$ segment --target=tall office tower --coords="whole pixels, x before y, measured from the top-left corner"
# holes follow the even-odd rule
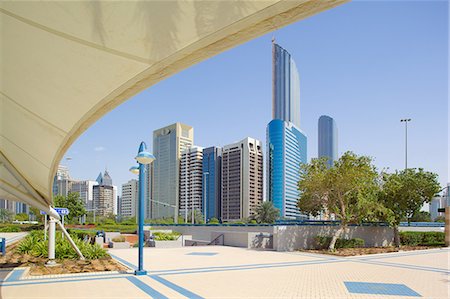
[[[139,183],[137,179],[132,179],[126,183],[122,184],[122,195],[120,201],[120,217],[137,217],[138,195]]]
[[[145,219],[150,219],[151,217],[151,210],[152,192],[153,182],[152,184],[153,178],[153,163],[145,165],[146,170],[145,181],[146,185],[144,203]]]
[[[180,161],[179,198],[180,199],[179,206],[179,215],[183,217],[187,223],[189,213],[193,214],[197,210],[203,214],[203,198],[202,189],[203,181],[202,183],[203,175],[202,168],[203,148],[198,146],[192,146],[182,151]]]
[[[98,184],[93,186],[93,194],[94,208],[99,216],[117,215],[118,210],[117,207],[117,187],[112,185],[112,180],[107,171],[105,169],[105,176],[101,172],[96,180]]]
[[[300,96],[299,77],[296,65],[290,54],[280,46],[273,42],[273,119],[267,126],[267,197],[280,212],[280,217],[289,219],[302,218],[301,214],[297,207],[297,203],[300,194],[297,189],[297,185],[300,178],[300,163],[307,163],[307,137],[300,129]]]
[[[268,169],[267,176],[267,197],[280,212],[280,217],[290,219],[300,218],[302,217],[297,207],[297,203],[299,198],[298,183],[300,176],[300,165],[307,162],[307,139],[304,133],[293,124],[282,120],[275,119],[268,124],[267,133],[267,142],[268,160],[267,165]]]
[[[337,127],[336,123],[334,119],[325,115],[321,115],[318,121],[318,158],[326,157],[328,165],[331,167],[338,158],[338,134]]]
[[[293,123],[298,128],[300,128],[300,88],[298,71],[296,65],[289,52],[284,49],[273,41],[272,55],[273,63],[273,119],[278,119]]]
[[[63,165],[58,165],[57,173],[56,174],[54,178],[53,185],[53,190],[52,190],[54,195],[58,195],[67,196],[70,190],[72,182],[72,180],[70,176],[68,167]]]
[[[260,205],[263,201],[263,160],[262,145],[261,141],[248,137],[239,142],[232,144],[223,147],[222,158],[222,210],[221,212],[223,221],[231,221],[250,217],[254,215],[256,207]]]
[[[222,148],[213,146],[203,149],[203,172],[205,181],[203,185],[203,189],[204,199],[206,203],[206,209],[207,219],[210,219],[214,217],[221,220],[221,173],[222,169],[221,166],[221,162]]]
[[[94,208],[93,193],[93,187],[99,183],[96,181],[86,180],[82,180],[84,181],[73,181],[70,190],[70,192],[74,192],[78,193],[83,202],[86,209],[91,210]]]
[[[153,153],[156,159],[153,163],[153,183],[151,208],[152,218],[173,217],[177,223],[179,200],[179,167],[181,152],[193,145],[194,137],[194,129],[190,126],[180,123],[176,123],[172,125],[153,131]]]

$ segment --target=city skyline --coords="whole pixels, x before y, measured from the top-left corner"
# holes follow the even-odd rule
[[[413,118],[409,130],[409,166],[421,167],[439,174],[441,185],[447,182],[446,110],[438,108],[446,106],[445,66],[440,63],[446,56],[446,32],[441,25],[446,22],[444,3],[382,3],[357,2],[350,3],[279,30],[275,34],[276,39],[295,56],[302,83],[302,128],[308,136],[309,159],[317,156],[317,118],[323,114],[333,115],[340,128],[340,154],[350,149],[358,154],[372,156],[379,170],[389,167],[390,172],[404,167],[404,131],[399,120],[406,116]],[[151,133],[154,129],[177,121],[188,123],[196,128],[196,144],[222,146],[249,135],[265,141],[265,126],[270,120],[271,85],[270,44],[273,34],[268,34],[221,54],[176,75],[139,94],[104,117],[80,137],[65,155],[74,159],[61,163],[69,166],[72,176],[78,179],[93,179],[92,174],[107,166],[117,182],[123,183],[134,177],[127,170],[134,163],[135,147],[142,139],[151,145]],[[386,23],[380,25],[373,17],[373,10],[385,16]],[[426,20],[419,25],[415,21],[418,16]],[[136,113],[142,113],[146,116],[137,120]],[[354,22],[359,22],[360,29],[354,29]],[[433,50],[433,57],[426,55]],[[345,45],[346,41],[355,47]],[[358,44],[352,41],[359,38]]]

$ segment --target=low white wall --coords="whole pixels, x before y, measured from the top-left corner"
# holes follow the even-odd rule
[[[331,236],[339,226],[315,225],[297,225],[287,226],[277,225],[275,226],[163,226],[152,226],[151,229],[168,229],[192,236],[192,240],[198,240],[211,241],[220,234],[224,234],[224,245],[248,248],[272,248],[278,251],[291,251],[299,249],[309,249],[314,247],[314,237],[318,235],[326,235]],[[393,241],[393,228],[377,226],[351,226],[343,236],[345,238],[360,238],[364,240],[366,246],[385,246],[392,245]],[[257,237],[262,233],[268,236],[273,234],[273,239]]]
[[[318,235],[332,236],[339,227],[337,226],[302,226],[276,226],[276,230],[274,234],[274,249],[278,251],[292,251],[298,249],[310,249],[314,247],[314,237]],[[388,227],[362,226],[350,226],[341,238],[362,238],[365,242],[365,246],[370,247],[388,246],[393,244],[393,229]]]

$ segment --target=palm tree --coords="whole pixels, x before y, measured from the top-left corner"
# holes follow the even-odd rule
[[[259,205],[256,209],[255,220],[259,223],[274,223],[275,221],[279,216],[279,210],[273,206],[272,202],[270,201],[266,201]]]

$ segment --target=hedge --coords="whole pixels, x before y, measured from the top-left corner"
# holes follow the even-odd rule
[[[436,246],[445,245],[445,232],[423,232],[407,231],[404,232],[400,232],[400,241],[401,245],[414,246]]]
[[[339,238],[336,242],[335,247],[336,249],[343,248],[357,248],[364,247],[365,243],[363,239],[358,238],[346,239]],[[331,243],[332,237],[328,236],[315,236],[315,241],[317,249],[327,249]]]

